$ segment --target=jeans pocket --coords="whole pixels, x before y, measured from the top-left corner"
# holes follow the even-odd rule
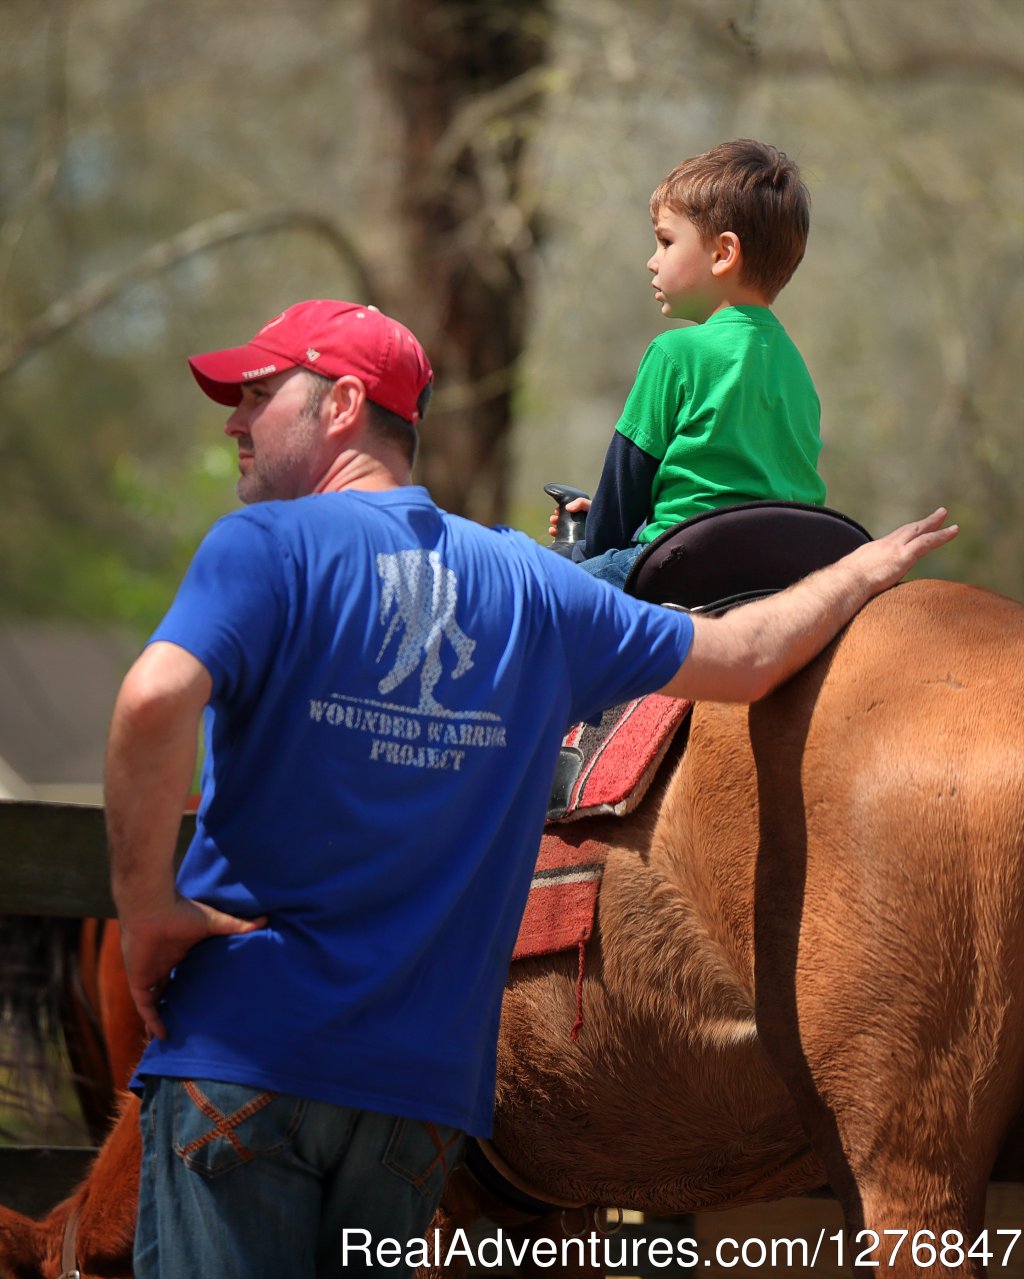
[[[445,1125],[399,1117],[396,1121],[382,1159],[383,1165],[406,1181],[428,1201],[436,1206],[449,1174],[461,1158],[465,1137],[461,1130]]]
[[[240,1085],[204,1080],[180,1080],[174,1084],[174,1149],[187,1167],[208,1177],[215,1177],[254,1159],[279,1152],[289,1146],[304,1116],[307,1104],[304,1099]]]

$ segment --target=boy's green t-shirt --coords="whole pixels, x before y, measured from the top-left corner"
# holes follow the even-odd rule
[[[647,544],[673,525],[703,512],[753,500],[785,500],[823,504],[826,486],[816,470],[820,449],[820,402],[803,359],[773,312],[761,306],[731,306],[714,313],[705,323],[664,332],[648,347],[615,430],[661,462],[653,484],[650,519],[637,540]]]

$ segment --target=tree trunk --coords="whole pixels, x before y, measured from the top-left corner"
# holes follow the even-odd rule
[[[425,345],[435,371],[435,397],[424,427],[418,476],[444,508],[490,524],[506,517],[512,401],[525,335],[536,235],[525,164],[531,133],[541,105],[551,21],[549,0],[371,0],[370,47],[378,74],[397,113],[397,225],[386,246],[403,264],[381,303],[410,325]]]

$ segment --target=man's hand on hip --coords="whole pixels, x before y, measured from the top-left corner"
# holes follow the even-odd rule
[[[178,896],[169,910],[136,918],[120,918],[122,950],[131,996],[148,1030],[159,1039],[166,1038],[166,1029],[159,1015],[158,1007],[172,971],[195,944],[210,937],[250,933],[266,926],[266,919],[246,920],[222,912],[202,903]]]

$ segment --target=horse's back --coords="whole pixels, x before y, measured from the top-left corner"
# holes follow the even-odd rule
[[[993,592],[953,582],[924,580],[906,583],[872,600],[856,617],[835,646],[835,657],[855,665],[851,675],[875,681],[880,692],[932,707],[929,691],[965,693],[964,704],[979,696],[987,706],[993,698],[1019,732],[1024,725],[1024,604]],[[948,700],[939,704],[948,711],[954,704]]]

